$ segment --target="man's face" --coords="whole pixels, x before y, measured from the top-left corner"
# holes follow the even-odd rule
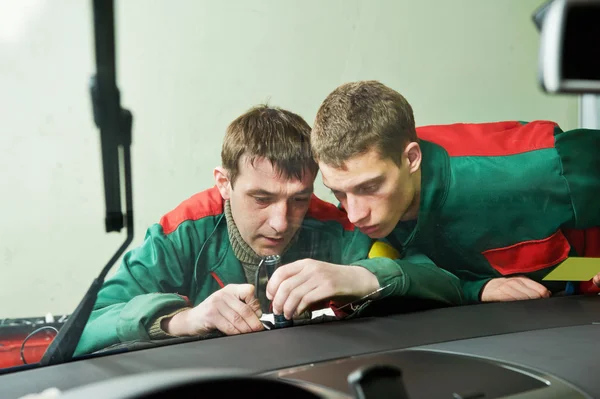
[[[352,158],[346,161],[343,168],[334,168],[321,162],[319,164],[324,183],[333,193],[340,202],[347,213],[348,219],[364,233],[373,238],[381,238],[390,234],[400,220],[416,219],[418,211],[418,206],[420,183],[420,150],[417,143],[411,143],[402,156],[402,164],[400,168],[393,160],[388,158],[382,159],[378,152],[373,149],[366,153]]]
[[[279,175],[277,171],[267,159],[256,159],[253,166],[244,155],[240,161],[240,171],[232,187],[228,179],[219,181],[218,173],[219,167],[215,172],[218,187],[224,199],[229,199],[233,218],[244,241],[260,256],[281,254],[294,236],[301,224],[308,209],[313,189],[315,174],[306,172],[302,180],[288,179]],[[227,172],[221,169],[223,175]]]

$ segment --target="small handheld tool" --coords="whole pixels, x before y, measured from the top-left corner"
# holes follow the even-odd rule
[[[272,313],[271,302],[266,295],[266,288],[269,280],[275,271],[281,264],[281,257],[278,255],[270,255],[263,258],[259,264],[256,276],[255,291],[255,296],[259,301],[263,313]],[[274,314],[274,323],[272,328],[281,328],[293,326],[293,320],[287,320],[283,314],[277,315]]]

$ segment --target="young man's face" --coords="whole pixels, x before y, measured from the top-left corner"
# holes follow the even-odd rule
[[[220,168],[215,169],[215,176],[220,192],[224,199],[229,199],[233,218],[243,239],[258,255],[263,256],[282,253],[296,233],[300,226],[308,209],[313,189],[315,175],[309,172],[305,173],[302,180],[288,179],[279,175],[267,159],[256,159],[253,166],[244,155],[240,161],[240,171],[232,187],[227,177],[226,171]]]
[[[321,162],[319,164],[324,183],[333,193],[340,202],[347,213],[348,219],[364,233],[373,238],[382,238],[390,234],[400,220],[416,219],[418,212],[418,207],[420,184],[420,166],[421,152],[417,143],[410,143],[402,156],[402,164],[400,168],[392,159],[386,158],[382,159],[378,152],[373,149],[366,153],[352,158],[346,161],[343,168],[334,168]]]

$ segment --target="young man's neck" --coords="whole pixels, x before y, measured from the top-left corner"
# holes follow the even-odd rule
[[[415,184],[414,196],[411,203],[406,212],[401,216],[400,220],[401,222],[406,221],[417,220],[419,212],[420,207],[421,187],[421,171],[420,169],[415,172],[414,178]]]

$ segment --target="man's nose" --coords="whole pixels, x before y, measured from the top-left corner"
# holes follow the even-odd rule
[[[269,218],[269,223],[270,227],[274,229],[278,233],[284,233],[288,228],[288,205],[286,201],[281,201],[281,202],[271,205],[271,208]]]
[[[348,195],[345,208],[347,213],[348,219],[351,223],[360,225],[360,222],[365,220],[368,216],[369,212],[368,207],[364,200],[352,195]]]

